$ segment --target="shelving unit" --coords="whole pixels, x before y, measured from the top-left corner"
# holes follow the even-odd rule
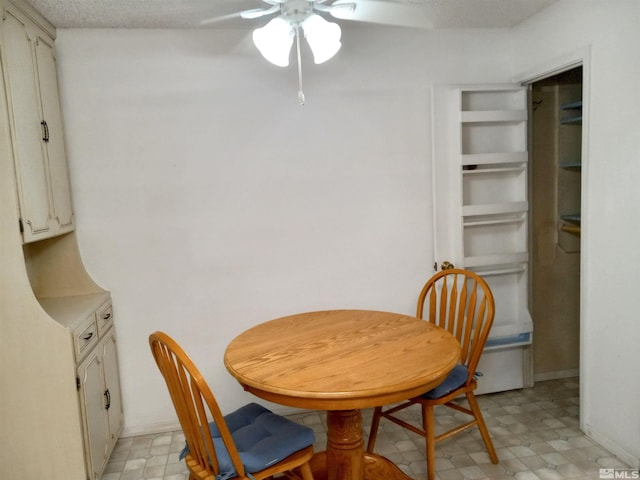
[[[565,252],[570,253],[578,252],[580,248],[581,218],[580,214],[581,194],[581,136],[582,114],[582,100],[570,100],[560,104],[559,139],[558,183],[557,187],[558,197],[558,213],[559,223],[558,244]],[[570,98],[576,93],[569,89],[560,93],[566,98]]]
[[[491,288],[496,302],[496,315],[487,347],[479,368],[485,374],[479,388],[481,393],[518,388],[531,384],[530,349],[532,338],[532,323],[528,308],[528,224],[529,206],[528,202],[527,89],[514,85],[443,87],[435,91],[435,138],[434,188],[436,208],[436,260],[440,263],[446,260],[458,267],[472,270],[484,277]]]
[[[515,295],[517,301],[506,302],[504,298],[500,298],[500,289],[505,290],[504,279],[487,278],[489,282],[501,287],[495,292],[501,305],[510,305],[510,311],[502,308],[493,330],[493,336],[509,331],[509,335],[513,333],[507,325],[518,324],[526,309],[526,271],[528,259],[527,242],[528,221],[527,172],[528,167],[526,90],[520,87],[510,88],[485,89],[481,88],[459,89],[460,113],[460,158],[462,182],[462,213],[463,257],[464,267],[475,270],[487,277],[513,277],[514,287],[507,288],[509,296]]]

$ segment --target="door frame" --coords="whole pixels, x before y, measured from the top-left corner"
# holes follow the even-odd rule
[[[588,371],[585,367],[587,363],[584,359],[590,356],[585,338],[586,325],[590,325],[589,310],[589,304],[590,300],[587,294],[588,277],[589,273],[586,267],[587,261],[590,256],[589,239],[589,223],[590,213],[588,192],[590,163],[589,158],[590,105],[591,79],[591,48],[587,46],[558,57],[553,58],[529,71],[515,76],[514,81],[524,86],[528,86],[540,80],[559,74],[576,67],[582,67],[583,83],[582,88],[583,92],[581,155],[582,160],[581,175],[581,226],[580,249],[581,253],[580,264],[580,300],[579,379],[580,389],[579,407],[580,428],[585,431],[584,419],[588,416],[583,414],[589,409],[589,403],[585,393],[590,380]]]

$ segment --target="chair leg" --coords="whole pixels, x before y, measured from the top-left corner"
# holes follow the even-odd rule
[[[434,408],[433,406],[422,404],[423,428],[425,432],[426,442],[427,472],[427,476],[428,480],[435,480],[435,431]]]
[[[382,407],[375,407],[372,419],[372,423],[371,427],[366,451],[370,453],[373,452],[376,440],[382,411]]]
[[[302,478],[302,480],[314,480],[311,468],[308,462],[299,467],[298,469],[300,474]]]
[[[491,438],[475,396],[472,391],[465,394],[466,395],[468,402],[476,420],[487,451],[492,463],[497,464],[498,462],[498,458],[492,442]]]

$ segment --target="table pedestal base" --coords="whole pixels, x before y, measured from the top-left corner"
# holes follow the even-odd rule
[[[364,443],[362,433],[362,419],[360,410],[349,410],[345,411],[328,411],[327,416],[328,437],[327,444],[327,452],[317,452],[311,461],[311,466],[315,480],[411,480],[395,464],[383,457],[372,453],[365,453],[363,447]]]
[[[371,453],[364,453],[364,477],[360,477],[369,480],[411,480],[411,477],[408,476],[389,460],[379,455]],[[327,460],[326,456],[327,452],[317,452],[312,459],[310,463],[314,478],[314,480],[329,480],[329,475],[327,469]],[[336,480],[356,480],[356,477],[346,475],[347,472],[339,471]]]

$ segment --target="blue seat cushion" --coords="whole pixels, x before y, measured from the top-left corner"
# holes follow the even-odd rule
[[[421,397],[429,399],[438,399],[448,394],[461,386],[466,382],[468,375],[468,370],[466,366],[459,364],[450,372],[443,382],[433,389],[421,396]]]
[[[294,453],[313,444],[315,437],[312,429],[294,422],[274,413],[262,406],[255,403],[251,403],[225,416],[225,421],[233,438],[243,464],[249,474],[266,468],[280,461]],[[222,440],[217,426],[212,422],[209,427],[216,451],[220,469],[220,478],[233,477],[236,473],[227,450]]]

